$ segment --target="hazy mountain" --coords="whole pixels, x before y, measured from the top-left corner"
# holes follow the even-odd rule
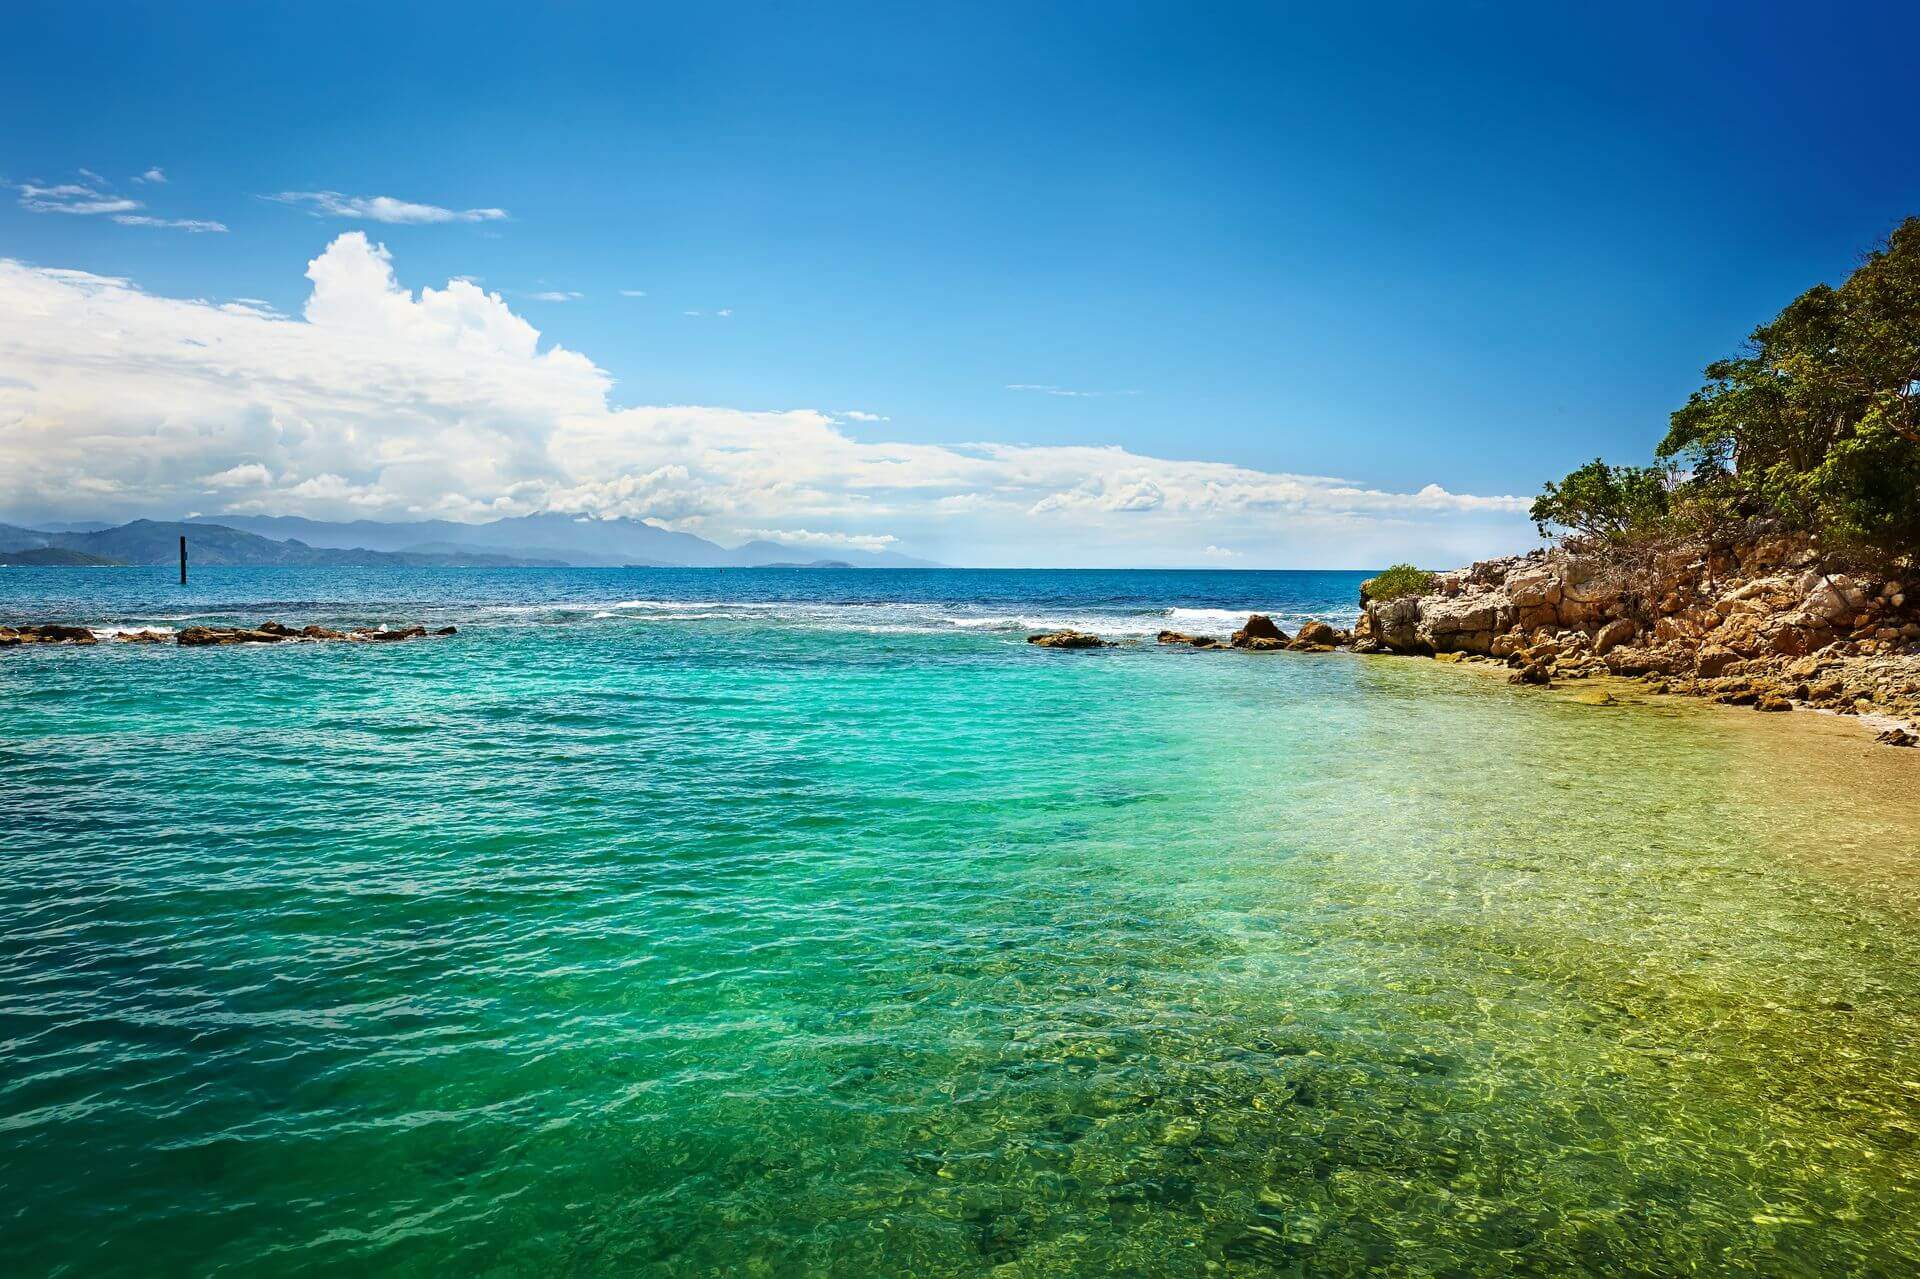
[[[761,539],[730,549],[693,535],[670,531],[634,519],[598,520],[552,514],[510,518],[475,526],[442,520],[397,523],[366,521],[333,523],[294,517],[238,516],[216,521],[165,522],[142,520],[104,529],[83,522],[36,529],[0,524],[0,555],[56,550],[121,564],[163,564],[177,561],[179,536],[188,536],[190,563],[208,565],[365,565],[581,567],[759,567],[763,566],[932,567],[929,562],[898,554],[837,550],[829,561],[804,549]]]
[[[58,547],[36,547],[18,551],[0,551],[0,566],[49,567],[102,567],[119,566],[122,562],[81,551]]]
[[[191,565],[477,566],[557,566],[559,560],[535,561],[472,549],[453,554],[385,552],[361,548],[320,548],[297,541],[277,540],[218,524],[139,521],[90,533],[30,530],[0,524],[0,551],[23,553],[40,548],[58,549],[120,564],[171,564],[177,562],[179,537],[188,536]]]
[[[508,518],[478,525],[440,520],[392,523],[366,520],[338,523],[285,516],[221,516],[218,523],[275,538],[295,538],[313,547],[354,547],[393,551],[432,550],[443,553],[461,547],[480,548],[521,557],[557,559],[580,566],[642,565],[699,567],[756,566],[818,561],[824,554],[854,567],[935,567],[928,561],[893,552],[863,552],[835,547],[829,552],[759,539],[730,549],[694,535],[663,529],[640,520],[623,518],[606,520],[552,513]]]

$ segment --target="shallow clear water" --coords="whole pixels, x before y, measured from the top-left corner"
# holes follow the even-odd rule
[[[667,1275],[1912,1274],[1920,1252],[1920,762],[1826,716],[1764,716],[1672,701],[1600,706],[1413,659],[1027,647],[1023,627],[1068,622],[1122,635],[1211,626],[1256,605],[1289,617],[1348,614],[1356,575],[214,571],[180,597],[160,573],[0,572],[0,615],[123,624],[221,617],[461,623],[451,641],[207,651],[135,647],[0,652],[0,1254],[15,1274],[632,1273]]]

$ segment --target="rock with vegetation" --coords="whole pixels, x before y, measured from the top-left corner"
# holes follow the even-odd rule
[[[1516,681],[1535,682],[1605,673],[1658,680],[1666,690],[1775,711],[1799,705],[1920,722],[1920,607],[1908,588],[1920,566],[1920,217],[1904,221],[1841,285],[1812,287],[1752,334],[1744,353],[1708,366],[1703,386],[1676,412],[1650,466],[1613,465],[1598,459],[1545,486],[1530,513],[1552,548],[1435,575],[1400,566],[1365,583],[1355,647],[1364,651],[1485,654],[1514,666]]]
[[[1385,601],[1426,594],[1434,589],[1437,575],[1403,562],[1390,567],[1378,575],[1363,582],[1360,589],[1363,604],[1370,601]]]

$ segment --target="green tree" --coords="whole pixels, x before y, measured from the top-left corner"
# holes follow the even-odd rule
[[[1557,482],[1548,482],[1541,495],[1532,504],[1529,514],[1544,537],[1558,527],[1591,541],[1617,543],[1639,534],[1657,532],[1670,509],[1669,493],[1675,477],[1669,468],[1612,466],[1597,458]]]
[[[1920,218],[1909,218],[1837,289],[1823,284],[1809,289],[1751,335],[1744,356],[1715,362],[1706,368],[1707,383],[1675,414],[1657,453],[1726,488],[1736,501],[1821,534],[1833,542],[1865,545],[1900,555],[1920,547]]]

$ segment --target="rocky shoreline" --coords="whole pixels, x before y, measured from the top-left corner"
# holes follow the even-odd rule
[[[1543,684],[1606,675],[1643,680],[1654,690],[1775,712],[1805,707],[1895,720],[1880,738],[1892,745],[1915,745],[1920,724],[1920,601],[1897,579],[1840,572],[1807,544],[1781,538],[1718,554],[1673,550],[1632,565],[1555,550],[1482,562],[1465,569],[1435,575],[1429,593],[1364,602],[1353,645],[1356,651],[1405,653],[1504,663],[1517,683]]]
[[[1324,651],[1342,647],[1361,654],[1395,654],[1505,666],[1515,684],[1548,685],[1603,676],[1642,681],[1649,690],[1773,712],[1810,708],[1889,721],[1877,739],[1894,746],[1920,746],[1920,594],[1898,578],[1838,571],[1806,542],[1777,537],[1733,551],[1672,550],[1634,563],[1554,549],[1477,563],[1467,568],[1433,575],[1425,593],[1361,599],[1361,614],[1351,634],[1314,620],[1290,637],[1258,613],[1226,641],[1163,630],[1159,643],[1249,651]],[[1107,642],[1075,631],[1029,636],[1029,643],[1050,647],[1095,647]]]
[[[394,630],[366,627],[341,630],[311,624],[297,630],[271,619],[254,627],[196,626],[173,632],[149,629],[109,632],[114,643],[146,644],[173,643],[181,647],[201,647],[327,641],[379,643],[455,635],[458,628],[449,625],[430,631],[421,624]],[[96,645],[103,637],[90,627],[49,624],[15,626],[0,625],[0,649],[28,645]]]

